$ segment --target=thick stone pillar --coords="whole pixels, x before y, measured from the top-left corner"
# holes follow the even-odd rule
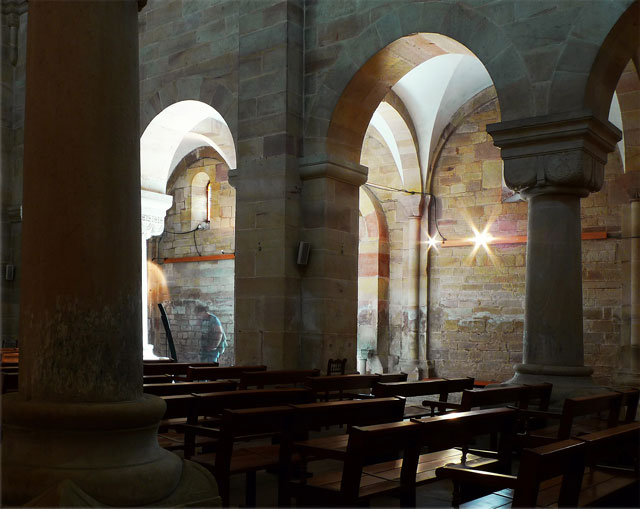
[[[178,504],[215,497],[215,481],[199,467],[188,466],[177,456],[159,448],[155,434],[165,406],[161,399],[142,395],[140,207],[137,2],[129,0],[98,0],[89,2],[33,0],[29,2],[22,251],[23,272],[20,315],[20,393],[3,396],[2,494],[5,505],[19,505],[29,502],[42,506]]]
[[[301,203],[304,240],[311,244],[311,254],[308,265],[304,270],[302,284],[302,321],[301,340],[302,366],[325,369],[328,358],[347,358],[347,370],[357,370],[357,316],[359,187],[367,181],[367,167],[343,161],[330,160],[326,157],[317,156],[303,159],[300,164],[300,174],[303,182]]]
[[[229,183],[236,188],[235,319],[235,360],[237,364],[263,363],[272,369],[297,367],[299,362],[300,274],[296,261],[297,248],[300,241],[300,179],[298,173],[298,153],[302,127],[303,33],[303,2],[299,0],[266,0],[244,5],[239,22],[239,79],[238,168],[229,172]]]
[[[523,348],[523,363],[515,365],[515,375],[509,382],[524,383],[547,381],[554,383],[554,400],[560,401],[569,394],[579,394],[597,389],[590,377],[592,369],[584,366],[582,324],[582,298],[580,198],[599,190],[602,185],[607,154],[612,151],[620,136],[619,130],[610,124],[605,124],[585,113],[564,117],[556,115],[490,125],[487,130],[493,137],[495,145],[502,149],[505,181],[510,188],[520,192],[529,202],[525,313]]]

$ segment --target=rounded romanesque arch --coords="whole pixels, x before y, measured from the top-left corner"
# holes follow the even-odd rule
[[[602,120],[607,120],[614,91],[625,68],[632,59],[638,69],[640,65],[640,3],[636,0],[619,18],[604,40],[590,43],[583,43],[581,48],[568,45],[558,68],[569,65],[569,59],[573,62],[571,72],[557,72],[554,76],[554,81],[551,88],[551,99],[550,110],[555,111],[579,110],[586,108],[592,111],[594,115]],[[583,21],[574,28],[574,34],[589,34],[593,25],[618,14],[607,6],[600,5],[598,11],[585,14]],[[583,68],[575,69],[578,61],[583,62]],[[581,51],[580,60],[575,58],[577,50]],[[586,52],[592,58],[585,58]]]
[[[474,54],[484,64],[496,87],[505,120],[533,115],[535,111],[532,98],[530,77],[522,58],[511,41],[498,25],[471,8],[439,2],[428,2],[401,6],[391,11],[352,39],[354,47],[367,49],[352,53],[345,51],[321,82],[307,119],[305,153],[309,155],[325,151],[341,159],[357,161],[362,141],[372,114],[389,89],[413,68],[433,57],[454,51],[465,54]]]
[[[171,105],[183,101],[198,101],[214,108],[221,116],[225,118],[230,130],[235,136],[237,131],[236,120],[236,115],[233,114],[232,109],[236,101],[233,94],[226,86],[215,79],[198,76],[182,78],[164,85],[154,93],[142,99],[141,104],[141,133],[145,130],[154,118]]]

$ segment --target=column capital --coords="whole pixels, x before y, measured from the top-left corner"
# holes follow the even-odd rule
[[[366,183],[368,175],[368,168],[363,165],[324,154],[317,154],[299,159],[299,172],[301,180],[308,180],[318,178],[328,178],[357,186]]]
[[[28,8],[28,4],[27,0],[2,0],[0,5],[1,9],[1,13],[4,15],[14,15],[19,16],[27,12]],[[10,20],[10,27],[11,25],[11,18]]]
[[[612,152],[621,137],[621,131],[608,122],[603,122],[593,116],[590,112],[584,111],[565,114],[558,114],[510,121],[487,125],[487,131],[493,138],[494,144],[501,149],[502,158],[504,162],[504,178],[508,187],[519,192],[523,191],[527,194],[542,193],[567,193],[585,195],[599,190],[603,184],[604,170],[608,153]]]
[[[173,200],[173,196],[144,190],[141,190],[141,204],[142,234],[146,240],[152,236],[159,235],[164,231],[164,220],[167,210],[171,207]]]

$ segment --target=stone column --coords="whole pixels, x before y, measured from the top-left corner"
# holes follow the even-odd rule
[[[554,383],[554,400],[561,400],[568,395],[588,392],[597,389],[590,377],[592,369],[584,366],[583,349],[580,198],[599,190],[602,185],[607,154],[612,151],[621,134],[612,124],[606,124],[585,113],[572,116],[553,116],[505,122],[488,126],[488,131],[493,137],[495,145],[502,149],[505,181],[510,188],[520,192],[529,202],[524,338],[523,343],[523,363],[515,365],[515,375],[509,383],[529,383],[547,381]]]
[[[189,467],[177,456],[158,447],[155,432],[166,407],[161,399],[142,395],[142,365],[140,296],[140,205],[137,2],[129,0],[100,0],[89,2],[33,0],[29,2],[24,176],[23,271],[20,316],[20,393],[3,396],[2,496],[4,504],[50,506],[176,504],[214,497],[215,481],[200,468]]]
[[[302,366],[324,368],[329,358],[347,358],[348,371],[357,369],[357,306],[359,218],[359,186],[365,183],[367,178],[367,167],[343,161],[330,160],[324,155],[304,158],[300,164],[300,174],[303,181],[301,206],[304,240],[311,244],[311,254],[308,266],[304,270],[302,284],[302,321],[301,340]]]
[[[404,243],[403,278],[403,288],[405,295],[403,314],[403,339],[402,356],[400,360],[400,370],[409,373],[410,379],[420,379],[428,376],[426,342],[421,341],[420,330],[420,272],[422,252],[420,240],[421,236],[422,211],[424,202],[423,195],[418,194],[414,195],[406,195],[399,197],[398,201],[407,213]]]
[[[157,357],[153,352],[153,345],[149,343],[148,332],[148,299],[147,240],[154,236],[161,235],[164,230],[164,220],[167,210],[171,207],[173,200],[173,196],[144,190],[141,190],[141,215],[142,219],[141,226],[142,234],[141,238],[142,254],[141,252],[142,272],[141,280],[142,284],[142,333],[143,359],[156,359]]]

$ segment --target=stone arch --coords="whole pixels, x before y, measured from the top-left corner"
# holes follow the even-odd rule
[[[625,68],[631,60],[635,63],[636,70],[640,68],[640,3],[636,0],[619,18],[600,47],[588,77],[583,94],[577,94],[576,101],[581,100],[580,106],[589,108],[595,116],[603,120],[607,119],[614,91]],[[566,85],[557,79],[552,86],[552,94],[554,89]]]
[[[616,94],[620,109],[621,119],[623,134],[623,152],[624,157],[623,164],[625,171],[640,168],[640,74],[633,60],[630,60],[624,70],[616,87]]]
[[[219,80],[212,78],[204,78],[200,75],[191,77],[184,77],[172,82],[164,84],[160,89],[141,101],[141,133],[145,130],[154,118],[170,105],[182,101],[190,100],[199,101],[212,107],[226,120],[232,133],[236,133],[236,117],[232,110],[236,100],[233,93],[223,84]]]
[[[161,111],[148,125],[141,137],[141,183],[143,189],[164,194],[167,181],[172,171],[182,158],[195,149],[208,145],[214,148],[223,158],[230,168],[236,168],[236,152],[233,137],[224,117],[209,105],[199,101],[187,100],[172,104]]]
[[[496,24],[469,7],[438,2],[424,2],[400,6],[387,14],[360,34],[353,42],[353,46],[368,50],[350,55],[345,51],[320,85],[307,125],[307,155],[325,151],[341,159],[357,161],[361,142],[373,112],[390,88],[411,69],[435,55],[445,53],[432,40],[424,41],[423,34],[428,33],[449,43],[456,41],[465,47],[467,53],[473,52],[485,65],[495,84],[502,107],[504,120],[531,116],[535,113],[530,93],[531,83],[525,64],[511,42]],[[424,52],[416,51],[416,46],[424,46]]]

